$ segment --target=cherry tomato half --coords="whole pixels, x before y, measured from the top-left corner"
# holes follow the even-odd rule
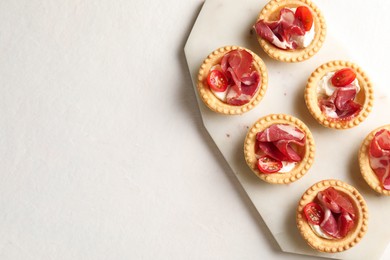
[[[324,217],[324,212],[321,207],[321,206],[314,202],[310,202],[312,203],[308,203],[304,208],[303,211],[308,222],[314,225],[318,225],[323,221]]]
[[[332,84],[336,87],[341,87],[346,86],[353,82],[356,78],[356,74],[355,73],[352,69],[348,68],[344,68],[344,69],[339,70],[335,73],[331,79]]]
[[[217,92],[224,92],[226,89],[228,85],[228,81],[226,77],[222,71],[216,70],[212,70],[209,74],[207,78],[208,85],[209,85],[211,89]]]
[[[276,160],[267,156],[264,156],[258,159],[257,168],[263,173],[274,173],[279,171],[282,167],[283,166],[281,161]]]
[[[296,18],[301,21],[305,31],[310,31],[312,27],[313,23],[313,17],[311,12],[308,7],[304,6],[299,6],[296,10],[295,14],[295,18]]]

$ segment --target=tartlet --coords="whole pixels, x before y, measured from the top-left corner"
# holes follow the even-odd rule
[[[383,129],[390,130],[390,125],[384,125],[374,130],[368,134],[362,143],[359,152],[358,156],[360,169],[362,175],[364,179],[371,188],[375,191],[381,194],[385,195],[390,196],[390,190],[385,189],[372,168],[370,164],[370,157],[369,153],[370,145],[376,133]]]
[[[313,248],[321,252],[332,253],[342,252],[349,249],[358,243],[366,233],[368,224],[368,209],[366,203],[360,193],[353,187],[339,180],[323,180],[310,187],[302,196],[298,204],[296,215],[296,220],[298,229],[305,241]],[[328,239],[320,237],[316,234],[310,226],[303,212],[305,205],[314,201],[318,193],[328,188],[329,187],[333,187],[338,192],[347,197],[352,204],[356,213],[354,226],[345,237],[338,239]]]
[[[266,92],[268,84],[268,75],[266,66],[262,59],[250,50],[246,48],[238,46],[225,46],[215,50],[205,59],[200,67],[198,74],[198,80],[197,87],[199,95],[204,104],[213,111],[221,114],[230,115],[236,115],[244,113],[254,108],[262,99]],[[248,103],[241,105],[232,105],[218,99],[209,87],[207,80],[208,75],[212,67],[220,63],[224,55],[235,50],[244,50],[251,54],[253,58],[252,66],[253,66],[260,76],[260,81],[257,90]]]
[[[273,184],[287,184],[295,181],[299,179],[307,173],[314,161],[315,151],[315,144],[314,139],[308,127],[300,120],[292,116],[283,114],[272,114],[257,120],[247,133],[244,143],[244,155],[247,164],[254,174],[264,181]],[[276,124],[281,124],[290,125],[295,127],[304,133],[306,137],[306,141],[303,147],[299,147],[298,151],[301,155],[301,159],[290,171],[281,173],[278,172],[274,173],[261,173],[257,166],[258,156],[255,151],[256,139],[257,133]]]
[[[313,72],[309,78],[305,89],[304,96],[307,107],[314,118],[325,127],[337,129],[346,129],[354,127],[358,125],[365,120],[371,111],[372,110],[374,97],[372,84],[366,73],[356,64],[348,61],[330,61],[320,66]],[[329,73],[338,71],[345,68],[350,68],[356,73],[356,79],[360,86],[360,90],[353,101],[361,105],[361,109],[355,117],[344,119],[329,118],[322,112],[318,102],[318,83],[323,77]]]
[[[282,49],[277,47],[273,44],[256,34],[258,41],[263,50],[272,58],[284,62],[300,62],[308,59],[318,52],[324,43],[326,36],[326,29],[327,29],[325,20],[319,8],[310,0],[272,0],[262,9],[257,18],[256,23],[261,20],[268,22],[278,20],[281,9],[286,7],[289,8],[296,8],[300,6],[305,6],[309,8],[313,16],[314,37],[310,44],[305,48],[289,50]]]

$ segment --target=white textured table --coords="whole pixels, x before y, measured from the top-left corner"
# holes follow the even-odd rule
[[[188,0],[146,1],[97,1],[3,0],[0,6],[0,259],[273,259],[303,259],[298,255],[282,253],[274,239],[204,128],[201,119],[184,56],[184,45],[203,1]],[[355,53],[356,62],[365,68],[375,84],[386,85],[387,68],[383,61],[390,58],[386,50],[390,40],[384,29],[390,24],[390,18],[386,13],[390,6],[386,1],[371,1],[369,6],[363,0],[318,0],[318,4],[326,14],[329,30]],[[389,250],[381,257],[386,260],[390,255]],[[371,36],[362,37],[363,32]]]

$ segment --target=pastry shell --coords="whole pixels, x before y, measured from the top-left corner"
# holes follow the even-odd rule
[[[210,54],[208,56],[204,61],[199,70],[197,87],[199,95],[205,105],[215,112],[228,115],[235,115],[244,113],[254,108],[261,100],[265,94],[267,89],[268,83],[268,75],[267,70],[265,64],[262,59],[250,50],[243,47],[235,46],[226,46],[217,49]],[[233,50],[245,50],[250,53],[253,57],[253,64],[255,68],[258,72],[260,76],[260,82],[257,91],[249,102],[243,105],[239,106],[230,105],[218,99],[213,93],[210,89],[207,83],[207,77],[211,67],[219,63],[224,55]]]
[[[375,191],[381,194],[385,195],[390,196],[390,190],[387,190],[383,188],[382,184],[373,170],[370,165],[369,157],[369,150],[370,144],[375,135],[379,130],[384,129],[390,130],[390,125],[385,125],[374,130],[366,137],[362,143],[360,148],[358,157],[359,159],[359,164],[361,173],[364,179],[371,188]]]
[[[363,237],[367,231],[368,221],[368,209],[363,197],[355,188],[339,180],[323,180],[310,187],[302,196],[298,204],[296,215],[297,226],[302,236],[311,247],[321,252],[332,253],[341,252],[350,248],[357,244]],[[316,235],[308,223],[304,215],[303,210],[304,206],[314,200],[319,191],[324,190],[329,187],[332,187],[347,196],[350,200],[355,208],[356,214],[355,226],[344,238],[331,240],[320,237]]]
[[[308,109],[314,118],[325,127],[337,129],[346,129],[354,127],[358,125],[365,120],[372,109],[374,100],[372,83],[365,72],[356,64],[348,61],[341,61],[331,61],[324,64],[319,67],[313,72],[309,78],[305,90],[304,97]],[[362,109],[358,114],[358,115],[349,120],[347,119],[330,119],[323,114],[318,104],[317,87],[318,81],[329,72],[336,71],[346,67],[351,68],[356,72],[356,77],[361,88],[355,99],[356,102],[362,105]]]
[[[314,161],[315,151],[315,145],[313,136],[308,127],[301,121],[293,116],[282,114],[272,114],[259,119],[249,130],[244,141],[244,155],[247,164],[253,172],[261,179],[266,182],[273,184],[287,184],[295,181],[301,178],[310,168]],[[266,174],[260,172],[257,167],[257,163],[255,151],[256,134],[274,124],[287,124],[295,126],[305,133],[306,137],[306,142],[304,148],[304,155],[301,160],[290,172]]]
[[[280,10],[285,7],[294,8],[301,6],[306,6],[312,11],[313,17],[313,24],[315,32],[315,36],[309,46],[301,49],[289,50],[284,50],[275,46],[271,43],[257,35],[258,42],[265,52],[272,58],[284,62],[300,62],[308,59],[318,52],[324,43],[326,36],[326,29],[327,29],[325,20],[319,8],[310,0],[272,0],[262,9],[257,18],[256,22],[262,19],[266,21],[274,21],[279,18]]]

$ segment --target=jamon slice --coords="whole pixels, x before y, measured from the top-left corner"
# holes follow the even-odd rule
[[[251,71],[252,61],[253,63],[253,58],[251,54],[244,50],[233,50],[228,53],[222,58],[221,63],[222,70],[225,72],[230,68],[232,69],[232,73],[234,73],[237,78],[237,79],[241,81],[244,74],[246,74]]]
[[[390,191],[390,131],[386,130],[387,129],[382,129],[376,133],[373,139],[370,144],[369,152],[370,158],[369,156],[370,164],[371,168],[372,168],[385,189]]]
[[[344,210],[341,214],[337,215],[333,215],[331,210],[327,208],[325,208],[325,214],[324,219],[320,224],[321,229],[327,234],[335,238],[344,238],[353,227],[354,226],[354,222],[350,215],[346,212]]]
[[[257,154],[260,150],[261,151],[266,155],[276,160],[281,161],[288,161],[288,157],[284,154],[271,142],[258,142],[257,148]]]
[[[357,87],[354,85],[347,85],[349,86],[341,87],[337,88],[330,97],[326,98],[319,98],[319,104],[321,111],[331,118],[338,119],[349,119],[357,115],[361,111],[362,106],[354,101],[357,93]]]
[[[257,140],[263,142],[273,142],[281,140],[292,140],[296,141],[302,146],[304,141],[305,135],[301,130],[296,127],[292,125],[284,124],[274,124],[269,127],[263,131],[258,133],[257,136]]]
[[[234,73],[231,74],[234,82],[230,87],[227,93],[226,99],[228,104],[237,106],[246,104],[250,101],[256,92],[258,88],[260,80],[260,77],[257,71],[252,71],[252,73],[248,75],[243,76],[242,81],[238,80]],[[232,71],[229,67],[228,71],[229,73]]]
[[[244,50],[234,50],[224,55],[221,61],[221,69],[225,74],[229,81],[230,88],[227,91],[226,102],[231,105],[243,105],[249,102],[257,91],[260,81],[260,74],[256,71],[252,71],[252,67],[253,59],[252,55],[248,52]]]
[[[247,103],[251,100],[252,96],[243,94],[241,93],[242,94],[237,93],[235,88],[231,88],[228,92],[226,97],[226,101],[229,105],[240,106],[241,106]]]
[[[349,85],[347,86],[338,88],[335,92],[337,92],[334,98],[334,102],[337,109],[343,111],[344,109],[345,111],[348,106],[348,102],[355,99],[357,91],[357,88],[353,85]]]
[[[260,81],[260,77],[257,71],[253,71],[250,73],[246,73],[241,76],[239,79],[231,67],[229,67],[226,72],[227,78],[232,81],[231,88],[231,90],[236,94],[231,97],[240,96],[241,94],[250,96],[250,98],[254,95],[258,87],[258,85]]]
[[[373,140],[371,141],[370,148],[370,154],[374,157],[390,156],[390,131],[385,129],[383,129],[375,133]]]
[[[241,90],[243,94],[253,96],[257,89],[260,81],[260,77],[259,73],[256,72],[258,71],[253,71],[250,73],[246,73],[242,75],[241,80],[242,87]]]
[[[263,20],[259,20],[254,26],[255,31],[259,36],[273,44],[277,47],[283,49],[295,49],[299,47],[297,43],[294,39],[294,36],[303,36],[305,33],[305,31],[302,24],[299,20],[295,18],[294,12],[287,8],[283,8],[280,12],[280,17],[278,21],[270,22],[266,22]]]
[[[380,131],[378,131],[378,138],[377,138],[379,146],[385,151],[388,152],[390,151],[390,131],[384,129]]]
[[[338,117],[345,120],[348,120],[354,117],[359,113],[362,108],[362,106],[352,100],[349,100],[345,105],[343,108],[343,110],[339,110],[339,112]]]
[[[354,221],[351,217],[347,212],[343,211],[341,215],[338,218],[338,223],[337,223],[340,237],[345,237],[348,233],[353,227],[354,225]]]
[[[337,190],[332,187],[330,187],[323,191],[318,193],[318,198],[322,204],[331,210],[335,213],[339,213],[343,210],[348,213],[352,216],[354,217],[355,213],[355,211],[352,204],[349,200],[349,199],[344,196],[337,191]]]
[[[298,45],[294,42],[288,42],[285,40],[280,36],[279,37],[276,35],[280,35],[278,33],[279,30],[275,30],[275,32],[271,30],[271,24],[268,24],[262,20],[260,20],[260,21],[256,23],[254,27],[257,34],[262,38],[268,41],[277,47],[281,49],[296,49]]]
[[[322,222],[320,224],[321,229],[327,233],[329,235],[336,238],[339,238],[339,230],[336,219],[334,217],[332,213],[328,208],[324,207],[325,212],[324,214],[324,218]]]
[[[339,205],[333,200],[328,196],[324,196],[323,192],[319,192],[321,193],[318,193],[317,197],[321,204],[322,205],[331,210],[332,212],[336,213],[340,213],[341,211],[341,209]]]
[[[262,131],[258,133],[256,137],[258,149],[270,157],[276,160],[283,161],[292,162],[296,162],[301,161],[301,157],[294,149],[290,144],[295,144],[299,146],[304,146],[306,138],[304,133],[300,130],[294,126],[285,124],[275,124]]]
[[[292,143],[295,141],[285,140],[280,140],[276,142],[275,141],[275,145],[281,153],[287,157],[287,160],[285,161],[290,161],[297,162],[301,161],[301,157],[290,145],[290,143]]]
[[[352,204],[349,199],[341,194],[335,189],[332,187],[330,187],[325,190],[318,193],[317,197],[319,201],[325,212],[324,221],[319,225],[327,234],[335,238],[341,238],[347,235],[348,233],[354,226],[355,210]]]

